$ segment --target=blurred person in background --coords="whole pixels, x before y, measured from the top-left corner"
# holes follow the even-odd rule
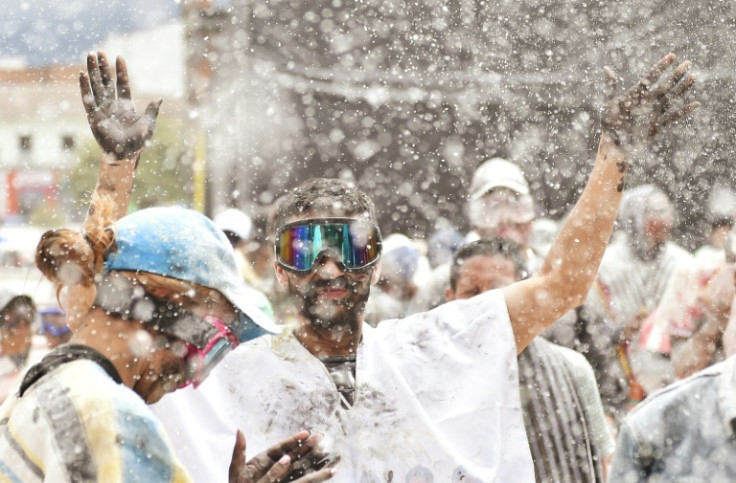
[[[233,248],[237,265],[238,271],[245,282],[251,290],[252,298],[258,299],[258,305],[264,309],[271,316],[273,316],[273,308],[266,294],[259,291],[255,286],[259,284],[260,280],[258,273],[254,269],[253,264],[249,258],[248,248],[253,225],[252,218],[239,209],[233,208],[229,208],[222,211],[215,216],[213,221],[224,233]]]
[[[561,224],[551,218],[538,218],[533,221],[531,234],[529,240],[529,244],[533,251],[540,256],[544,257],[553,243]]]
[[[517,243],[522,249],[527,271],[532,274],[541,262],[529,245],[533,222],[536,218],[533,199],[526,178],[517,164],[500,158],[493,158],[480,165],[474,173],[469,191],[469,200],[467,208],[468,219],[474,230],[466,237],[468,241],[501,237]]]
[[[63,311],[58,308],[47,308],[39,311],[41,318],[41,330],[42,334],[46,339],[48,348],[54,348],[64,343],[68,342],[72,335],[71,330],[66,323],[66,317]]]
[[[606,251],[598,273],[599,283],[605,286],[610,298],[610,306],[615,316],[615,322],[621,327],[623,340],[630,342],[636,337],[641,323],[658,304],[671,276],[678,267],[692,260],[691,254],[670,240],[670,236],[675,220],[675,212],[671,201],[661,189],[651,184],[645,184],[632,189],[623,196],[619,220],[624,234],[619,240],[615,240]]]
[[[459,247],[464,244],[464,238],[462,234],[453,228],[444,228],[436,231],[430,237],[427,243],[427,257],[431,270],[439,266],[451,262],[452,257]]]
[[[710,230],[707,243],[697,249],[694,253],[694,257],[698,260],[706,262],[713,261],[723,261],[724,257],[724,247],[727,235],[734,226],[734,219],[736,216],[736,195],[730,187],[725,185],[716,185],[711,192],[709,196],[708,207],[708,217],[710,225]]]
[[[279,285],[273,271],[273,262],[274,252],[273,239],[268,234],[267,228],[273,207],[268,205],[256,208],[253,218],[253,228],[249,239],[244,248],[248,260],[252,269],[254,280],[252,287],[264,294],[270,303],[275,319],[279,324],[286,325],[294,322],[296,315],[296,309],[291,298]]]
[[[8,289],[0,289],[0,401],[4,400],[20,383],[20,381],[28,368],[40,360],[48,351],[45,340],[42,336],[34,334],[34,325],[36,314],[36,307],[30,296],[12,291]]]
[[[388,236],[383,241],[382,266],[379,280],[371,289],[371,296],[368,300],[365,310],[365,321],[374,328],[380,321],[403,317],[407,315],[408,307],[417,290],[414,280],[420,262],[421,256],[415,242],[402,234],[395,233]]]
[[[728,233],[734,226],[734,217],[730,215],[719,216],[715,217],[711,214],[710,231],[707,244],[700,246],[693,254],[696,259],[703,262],[718,261],[723,261],[725,240]]]
[[[722,257],[705,260],[698,259],[679,267],[670,280],[658,307],[645,321],[635,347],[636,351],[647,351],[652,358],[657,357],[660,362],[654,371],[638,367],[637,376],[649,393],[725,359],[723,335],[730,321],[736,314],[733,310],[733,301],[735,294],[736,232],[731,230],[724,241]]]
[[[256,275],[257,281],[253,287],[258,288],[264,286],[268,287],[272,284],[276,284],[272,268],[274,251],[272,241],[268,235],[268,222],[273,206],[265,206],[258,208],[252,218],[253,222],[253,228],[245,248],[245,251]],[[264,290],[265,293],[270,294],[271,290]]]
[[[608,430],[593,370],[584,357],[575,351],[552,343],[538,336],[518,356],[519,385],[523,415],[537,482],[603,482],[614,450],[614,442]],[[454,257],[451,269],[450,287],[446,292],[447,301],[470,298],[486,291],[504,287],[519,280],[525,272],[523,252],[514,242],[500,238],[491,238],[472,242],[460,248]]]
[[[213,219],[215,223],[226,235],[234,250],[239,271],[244,280],[251,285],[255,283],[257,277],[250,262],[247,257],[246,248],[251,232],[253,224],[251,217],[239,209],[233,208],[228,208],[219,212]]]
[[[529,245],[533,222],[535,218],[534,205],[526,178],[520,168],[512,162],[499,158],[493,158],[480,165],[474,173],[469,191],[469,200],[467,208],[468,219],[473,229],[465,238],[466,241],[499,237],[511,240],[522,247],[527,273],[532,273],[539,267],[542,260]],[[445,302],[444,292],[449,288],[450,263],[446,263],[435,268],[429,278],[419,285],[418,291],[409,309],[409,314],[429,310]]]
[[[563,325],[556,327],[554,341],[583,353],[594,368],[604,406],[611,425],[615,429],[629,409],[646,397],[647,390],[637,376],[637,370],[665,373],[670,365],[659,358],[640,353],[634,349],[642,321],[657,307],[669,280],[678,267],[693,259],[689,253],[669,240],[675,217],[674,209],[669,199],[662,190],[651,184],[636,187],[624,194],[618,219],[619,232],[615,235],[604,256],[596,278],[584,304],[576,310],[576,319],[567,331],[562,332]]]
[[[668,196],[656,185],[646,184],[632,189],[623,197],[620,218],[623,234],[622,239],[613,242],[604,256],[598,274],[598,283],[609,294],[607,302],[614,317],[614,325],[620,329],[619,338],[621,357],[627,356],[631,372],[629,376],[635,387],[640,386],[643,392],[642,397],[659,385],[647,376],[657,378],[669,370],[670,362],[650,352],[636,349],[641,324],[659,304],[669,280],[679,267],[691,262],[692,255],[669,239],[675,220],[674,208]]]

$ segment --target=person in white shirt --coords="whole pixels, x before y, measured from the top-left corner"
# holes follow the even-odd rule
[[[36,312],[36,305],[30,296],[3,287],[0,291],[0,403],[12,392],[16,389],[27,369],[40,360],[48,351],[44,337],[33,333],[33,323]]]
[[[433,311],[379,324],[375,330],[362,322],[371,284],[379,280],[381,240],[370,198],[353,186],[340,180],[319,179],[307,181],[278,201],[274,216],[276,276],[298,307],[297,323],[282,335],[247,344],[227,358],[198,392],[177,394],[156,408],[195,479],[209,481],[225,473],[231,426],[241,425],[256,449],[294,427],[306,426],[330,435],[342,459],[337,481],[403,481],[418,465],[430,471],[439,482],[458,474],[487,481],[531,481],[534,474],[520,411],[516,357],[544,328],[584,300],[611,233],[628,165],[633,153],[668,123],[692,112],[699,105],[681,100],[695,80],[685,61],[663,83],[656,82],[676,58],[670,53],[636,86],[620,95],[612,71],[606,70],[608,88],[599,149],[590,180],[539,271],[530,278],[470,299],[445,304]]]

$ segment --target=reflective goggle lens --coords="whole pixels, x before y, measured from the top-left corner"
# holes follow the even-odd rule
[[[279,232],[276,245],[276,257],[279,264],[293,270],[300,271],[307,271],[311,269],[317,259],[324,251],[328,251],[339,259],[347,270],[358,270],[369,266],[378,260],[381,246],[380,233],[377,227],[371,223],[359,220],[315,219],[284,226]]]

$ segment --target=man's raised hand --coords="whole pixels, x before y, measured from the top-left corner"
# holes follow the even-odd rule
[[[690,114],[700,106],[699,102],[685,102],[684,98],[696,81],[696,74],[690,72],[691,65],[689,61],[681,62],[666,81],[658,82],[663,73],[675,62],[675,55],[670,53],[659,61],[655,67],[636,85],[620,94],[614,72],[608,67],[604,68],[606,80],[606,100],[601,122],[603,132],[609,135],[621,150],[630,155],[646,147],[651,139],[663,128],[669,124]]]
[[[160,105],[162,100],[153,101],[149,103],[143,116],[136,113],[131,98],[127,67],[122,57],[116,57],[116,78],[113,82],[112,72],[104,52],[87,55],[87,73],[81,72],[79,77],[82,100],[92,132],[102,150],[118,159],[136,159],[153,133]]]

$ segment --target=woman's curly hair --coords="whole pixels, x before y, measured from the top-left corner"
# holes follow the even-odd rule
[[[115,240],[115,231],[111,228],[114,221],[114,203],[108,198],[101,197],[95,199],[84,227],[84,232],[67,228],[49,230],[42,235],[36,250],[35,262],[40,271],[50,280],[58,285],[59,291],[63,288],[80,284],[85,287],[93,286],[96,276],[102,272],[105,254],[113,247]]]

